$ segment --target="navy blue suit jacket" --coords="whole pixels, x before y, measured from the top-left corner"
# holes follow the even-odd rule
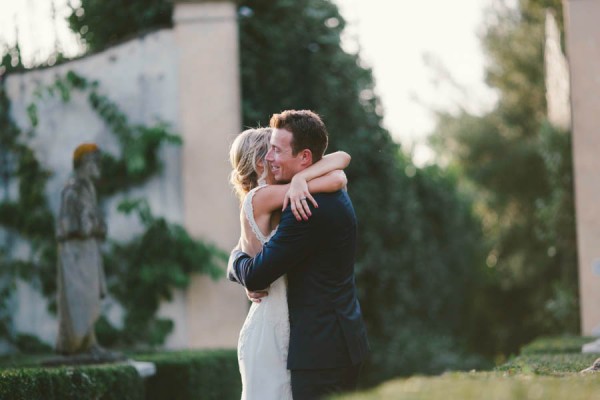
[[[356,247],[356,218],[350,198],[344,190],[333,193],[322,193],[313,195],[319,206],[316,210],[311,206],[312,215],[308,221],[297,221],[289,207],[283,212],[277,232],[254,259],[237,249],[232,252],[228,265],[228,277],[253,291],[264,289],[281,276],[287,273],[288,285],[288,303],[290,318],[290,341],[288,357],[288,369],[318,369],[343,367],[362,363],[368,352],[368,342],[355,286],[354,267]]]

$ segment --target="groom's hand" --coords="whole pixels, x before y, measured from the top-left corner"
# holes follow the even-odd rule
[[[268,296],[268,290],[252,291],[250,291],[246,289],[246,293],[249,300],[256,303],[260,303],[262,298]]]

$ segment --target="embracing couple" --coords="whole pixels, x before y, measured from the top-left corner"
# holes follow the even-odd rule
[[[357,295],[354,274],[357,223],[352,204],[345,189],[346,177],[342,170],[349,164],[350,156],[343,152],[324,155],[328,142],[326,127],[318,115],[308,110],[289,110],[272,116],[269,128],[250,129],[241,133],[232,144],[230,155],[232,167],[231,181],[241,201],[241,237],[238,246],[232,251],[228,265],[228,278],[245,286],[249,298],[253,302],[240,334],[238,346],[238,357],[243,386],[242,399],[251,400],[317,399],[333,393],[354,390],[360,370],[368,352],[368,343]]]

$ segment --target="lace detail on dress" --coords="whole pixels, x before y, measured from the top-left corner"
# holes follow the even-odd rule
[[[254,218],[254,211],[253,207],[252,200],[256,192],[261,189],[268,185],[262,185],[256,187],[249,192],[244,199],[243,203],[243,207],[244,213],[247,219],[252,230],[257,238],[261,243],[263,245],[270,240],[275,233],[277,229],[276,228],[268,235],[270,236],[265,236],[258,226]]]

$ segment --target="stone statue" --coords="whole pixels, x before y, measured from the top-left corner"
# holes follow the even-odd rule
[[[94,326],[100,314],[100,301],[106,294],[106,286],[101,253],[101,243],[106,238],[107,227],[97,204],[96,192],[93,181],[100,177],[100,150],[95,144],[88,143],[77,146],[73,156],[74,175],[67,183],[61,193],[61,203],[57,226],[58,254],[58,308],[59,328],[55,351],[64,355],[72,355],[86,353],[96,357],[109,353],[99,346],[95,335]]]
[[[581,374],[595,373],[600,371],[600,357],[593,362],[591,366],[585,369],[580,371]]]

